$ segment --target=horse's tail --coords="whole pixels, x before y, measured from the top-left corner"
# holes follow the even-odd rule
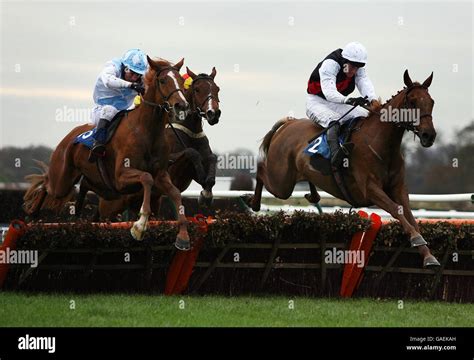
[[[23,209],[28,215],[32,215],[37,214],[43,204],[45,198],[47,194],[45,184],[47,180],[48,176],[48,166],[42,161],[34,160],[40,166],[42,170],[42,174],[32,174],[25,176],[25,180],[27,180],[30,184],[30,186],[26,192],[23,198],[24,202],[23,205]]]
[[[47,193],[48,173],[49,169],[48,165],[41,161],[35,160],[35,161],[41,168],[43,172],[40,174],[33,174],[25,176],[25,180],[30,181],[30,186],[23,198],[24,201],[23,208],[26,213],[33,216],[37,215],[41,209],[50,209],[58,214],[61,210],[66,202],[70,201],[75,196],[75,188],[71,189],[70,193],[63,197],[59,198],[55,198]]]
[[[274,135],[278,130],[280,127],[287,123],[287,122],[291,120],[288,118],[284,118],[275,123],[271,130],[265,135],[259,149],[260,150],[260,154],[262,159],[266,159],[265,158],[268,152],[271,141]]]

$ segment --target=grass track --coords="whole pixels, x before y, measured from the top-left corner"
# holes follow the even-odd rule
[[[32,294],[9,292],[2,292],[0,296],[0,327],[88,327],[92,326],[133,327],[200,327],[229,326],[250,327],[261,326],[270,327],[305,326],[316,327],[437,327],[474,327],[474,304],[459,304],[435,302],[417,302],[405,300],[400,310],[398,300],[352,299],[330,299],[274,297],[216,297],[212,296],[196,297],[167,297],[158,295],[108,294],[79,295],[75,294]],[[294,309],[290,309],[290,300],[294,301]],[[73,299],[75,310],[69,309]]]

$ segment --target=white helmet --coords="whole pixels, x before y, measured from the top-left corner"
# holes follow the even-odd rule
[[[344,48],[342,52],[342,56],[349,61],[364,64],[367,62],[367,52],[365,48],[361,43],[357,42],[349,42]]]

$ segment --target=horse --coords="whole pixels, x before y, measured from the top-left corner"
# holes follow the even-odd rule
[[[173,184],[182,192],[187,189],[193,179],[203,187],[198,203],[203,206],[209,206],[212,201],[212,189],[215,183],[217,157],[211,150],[208,139],[203,130],[203,121],[204,117],[211,126],[218,124],[221,114],[218,94],[220,89],[214,81],[217,71],[214,67],[209,75],[204,73],[197,75],[187,67],[187,73],[193,80],[190,87],[185,92],[185,97],[190,105],[190,111],[184,121],[176,122],[168,126],[165,132],[165,136],[171,147],[170,165],[168,169]],[[138,210],[141,193],[122,196],[120,199],[113,200],[99,199],[99,217],[103,220],[113,220],[126,209],[133,210]],[[78,208],[82,207],[82,203],[85,192],[81,191]],[[155,214],[159,214],[159,207],[151,207]],[[158,199],[153,204],[159,204]],[[156,198],[154,193],[151,198]]]
[[[433,72],[422,84],[412,81],[407,69],[403,75],[405,87],[383,105],[379,113],[373,109],[366,118],[362,119],[350,137],[354,146],[348,162],[349,166],[343,169],[345,184],[355,207],[376,205],[389,213],[400,222],[405,233],[409,235],[412,247],[416,247],[423,259],[424,267],[439,266],[439,262],[431,253],[420,232],[419,227],[410,209],[407,187],[405,181],[405,169],[404,160],[401,150],[401,142],[405,131],[413,131],[418,137],[423,147],[432,147],[436,137],[436,131],[433,124],[432,113],[434,102],[428,91],[433,78]],[[310,157],[303,151],[308,145],[308,140],[316,138],[324,129],[307,119],[296,119],[287,117],[278,121],[265,136],[260,147],[261,157],[258,163],[256,178],[256,188],[253,195],[245,199],[250,207],[255,211],[259,211],[263,186],[277,198],[286,199],[290,197],[297,181],[308,181],[312,192],[305,197],[311,202],[316,203],[321,199],[314,186],[317,186],[336,197],[347,201],[331,174],[324,173],[310,165]],[[420,113],[416,122],[407,122],[385,121],[384,113],[405,110]]]
[[[60,209],[75,193],[75,185],[81,178],[81,189],[91,190],[103,198],[109,200],[118,199],[125,194],[135,193],[142,187],[143,193],[139,219],[132,226],[130,230],[134,239],[142,240],[146,231],[151,210],[150,201],[151,192],[153,185],[159,193],[168,195],[178,211],[178,232],[175,245],[179,250],[190,250],[190,243],[185,212],[182,205],[180,192],[173,184],[167,171],[170,149],[165,133],[165,125],[169,120],[169,111],[184,118],[189,110],[189,104],[184,95],[184,82],[179,73],[185,59],[182,59],[173,66],[169,61],[162,59],[153,60],[147,56],[149,68],[144,77],[145,89],[142,106],[127,113],[125,118],[120,122],[112,139],[106,146],[106,156],[97,163],[88,162],[89,150],[80,144],[75,144],[75,140],[80,134],[93,129],[93,125],[87,124],[76,127],[62,140],[51,155],[50,163],[43,174],[30,175],[29,179],[32,183],[24,198],[24,208],[27,214],[36,215],[42,209]]]

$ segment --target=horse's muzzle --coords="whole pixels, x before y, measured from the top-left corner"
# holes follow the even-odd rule
[[[420,141],[423,147],[431,147],[434,143],[436,137],[436,133],[422,132],[419,135]]]
[[[206,118],[208,122],[211,126],[217,124],[219,121],[221,113],[221,110],[219,109],[216,110],[210,109],[206,112]]]

